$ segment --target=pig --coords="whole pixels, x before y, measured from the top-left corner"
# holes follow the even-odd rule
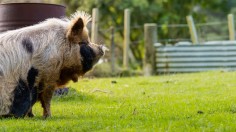
[[[71,80],[77,83],[78,77],[82,76],[87,72],[91,70],[99,60],[99,59],[103,57],[107,48],[103,45],[99,45],[91,42],[89,36],[87,25],[91,20],[91,16],[85,12],[81,11],[77,11],[68,18],[51,18],[37,24],[30,26],[5,32],[0,34],[0,116],[5,117],[24,117],[27,115],[33,118],[32,108],[37,100],[41,103],[43,110],[43,117],[47,118],[51,116],[50,105],[53,93],[56,88],[66,85]]]

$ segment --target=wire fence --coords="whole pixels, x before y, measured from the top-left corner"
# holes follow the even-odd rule
[[[158,24],[157,27],[158,37],[158,41],[159,43],[168,44],[174,44],[178,42],[182,42],[184,41],[191,42],[189,31],[189,28],[187,24],[174,24],[168,25],[162,24]],[[199,39],[199,42],[213,41],[222,40],[228,40],[229,38],[228,28],[227,21],[222,21],[224,22],[217,22],[199,23],[195,25]],[[143,26],[139,25],[130,28],[131,32],[130,44],[133,45],[137,45],[143,43],[143,30],[144,30]],[[115,41],[118,40],[123,39],[123,27],[119,26],[120,27],[114,27],[115,29]],[[110,33],[110,28],[106,29],[101,29],[99,30],[102,35],[103,33],[103,39],[109,39]],[[133,38],[132,34],[135,34],[135,32],[138,32],[138,37],[137,35]],[[165,34],[165,37],[161,37],[164,36]]]
[[[224,21],[220,22],[216,22],[206,23],[202,23],[196,24],[197,32],[199,36],[199,41],[201,42],[212,41],[225,40],[229,40],[228,25],[227,21]]]
[[[122,55],[123,51],[123,47],[124,41],[123,42],[124,27],[122,26],[113,26],[115,27],[111,27],[104,29],[99,29],[99,43],[106,44],[106,45],[110,50],[111,51],[107,53],[105,57],[110,64],[112,69],[115,69],[115,65],[119,65],[119,67],[122,67],[123,56]],[[188,24],[169,24],[171,25],[163,24],[157,24],[158,42],[164,44],[171,44],[173,45],[179,42],[191,42],[191,40],[189,28]],[[198,37],[200,43],[203,43],[207,41],[229,40],[228,22],[225,20],[226,21],[214,22],[200,23],[196,23],[195,25]],[[130,26],[130,43],[129,45],[131,54],[130,58],[135,58],[135,61],[138,62],[138,65],[142,65],[142,58],[143,58],[142,54],[144,47],[144,27],[145,26],[141,25]],[[137,58],[141,58],[138,61]]]
[[[168,25],[164,24],[157,24],[158,40],[159,43],[168,44],[175,44],[175,43],[184,41],[191,42],[189,31],[189,28],[187,24],[172,24]],[[198,36],[199,42],[213,41],[224,40],[229,40],[228,25],[227,21],[222,21],[220,22],[215,22],[199,23],[195,24]],[[131,26],[130,29],[131,34],[130,43],[132,45],[137,45],[143,43],[144,38],[143,37],[143,33],[144,27],[141,25]],[[106,28],[108,29],[101,29],[99,30],[101,34],[100,36],[104,42],[102,43],[112,42],[108,39],[110,39],[111,28]],[[123,42],[119,41],[123,39],[123,32],[124,28],[122,26],[113,27],[115,28],[114,37],[116,43],[117,41],[121,43]]]

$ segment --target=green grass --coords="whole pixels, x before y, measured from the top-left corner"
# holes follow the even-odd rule
[[[205,72],[207,73],[184,74],[163,76],[151,77],[114,78],[100,79],[83,79],[75,84],[70,84],[71,89],[67,96],[58,97],[54,97],[52,103],[52,117],[45,120],[42,117],[42,108],[38,102],[33,110],[36,115],[34,118],[14,119],[1,119],[0,124],[0,131],[87,131],[174,131],[236,131],[236,72]],[[115,80],[118,83],[110,83]]]

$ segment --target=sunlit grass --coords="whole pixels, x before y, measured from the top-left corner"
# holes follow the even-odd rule
[[[70,91],[67,96],[57,97],[53,97],[52,108],[52,117],[45,120],[42,117],[42,108],[38,102],[34,108],[34,112],[37,116],[33,118],[15,119],[1,119],[0,124],[0,131],[111,131],[162,131],[236,131],[236,72],[208,72],[206,73],[184,74],[153,77],[112,78],[100,79],[82,79],[77,83],[69,85]]]

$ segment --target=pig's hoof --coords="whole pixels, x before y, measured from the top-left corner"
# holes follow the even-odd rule
[[[44,114],[43,117],[44,119],[52,117],[51,116],[51,114]]]
[[[32,113],[28,113],[27,116],[29,117],[33,117],[36,116]]]

